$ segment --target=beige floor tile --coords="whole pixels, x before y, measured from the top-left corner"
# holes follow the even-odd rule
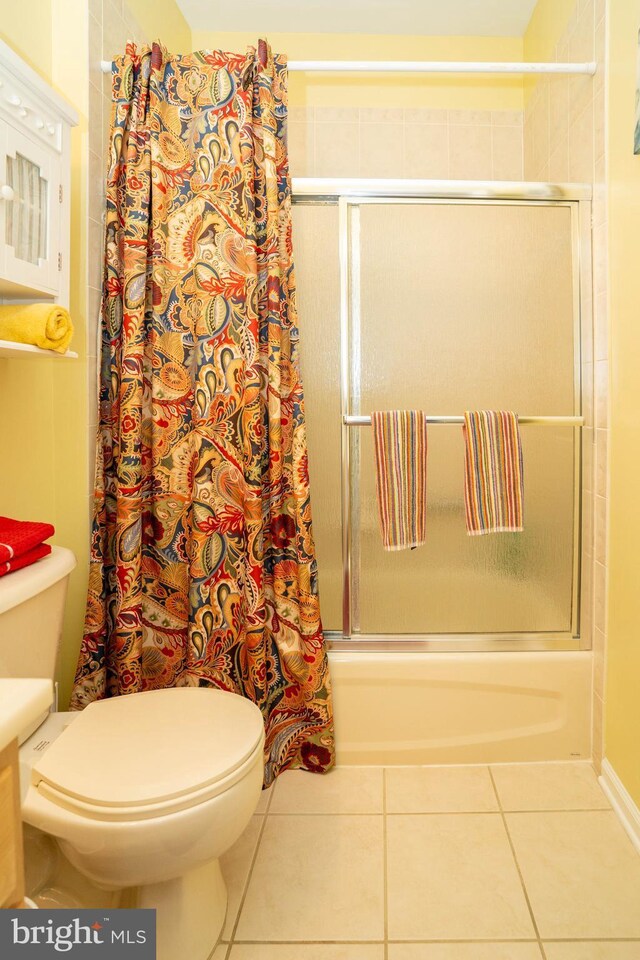
[[[640,941],[630,942],[595,941],[579,942],[568,943],[552,942],[544,942],[545,952],[548,960],[638,960],[640,956]]]
[[[257,814],[263,814],[267,811],[270,801],[274,793],[274,788],[275,784],[273,784],[268,788],[262,791],[255,812]]]
[[[423,767],[391,767],[386,769],[386,808],[388,813],[480,812],[495,811],[499,809],[488,768],[483,766],[427,766]]]
[[[269,810],[270,814],[371,814],[383,812],[383,772],[381,768],[354,767],[335,767],[328,774],[318,775],[299,770],[287,771],[280,776],[274,788],[274,796]]]
[[[259,941],[382,940],[384,926],[383,881],[383,818],[379,816],[283,816],[268,816],[236,934],[237,939]]]
[[[239,944],[233,946],[230,955],[230,960],[384,960],[384,944],[293,944],[284,944],[259,945]]]
[[[222,943],[217,946],[215,951],[211,960],[226,960],[227,957],[228,945],[227,943]]]
[[[582,762],[542,763],[496,765],[491,768],[500,800],[505,811],[609,809],[610,805],[599,785],[594,771],[590,763]]]
[[[502,819],[499,814],[474,814],[440,815],[429,816],[394,816],[387,818],[387,874],[389,938],[394,940],[461,939],[525,939],[535,935]]]
[[[584,812],[526,813],[510,813],[505,816],[540,934],[544,939],[567,938],[583,939],[640,938],[640,859],[612,811],[588,811]]]
[[[225,924],[223,931],[223,939],[229,939],[235,923],[257,843],[264,818],[259,816],[253,816],[247,828],[238,840],[220,859],[221,870],[227,887],[228,897],[228,903]]]
[[[403,944],[389,944],[388,951],[388,960],[541,960],[541,954],[537,941],[527,943],[504,942],[500,943],[465,943],[437,944],[431,943]]]

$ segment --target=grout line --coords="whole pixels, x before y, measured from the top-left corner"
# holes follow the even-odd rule
[[[267,820],[267,812],[264,815],[260,815],[262,818],[262,822],[246,879],[237,913],[229,938],[229,949],[227,953],[227,958],[235,940],[235,936],[247,895],[262,839]],[[267,805],[267,810],[268,811],[272,798],[270,798]]]
[[[307,812],[284,811],[268,814],[272,817],[311,817],[320,816],[343,817],[366,816],[385,816],[389,817],[412,816],[434,816],[499,815],[503,812],[499,809],[487,810],[477,810],[473,809],[463,810],[454,810],[441,809],[428,811],[415,810],[395,811],[378,811],[356,810],[348,812],[337,812],[327,811]],[[516,814],[534,813],[539,814],[556,813],[580,813],[587,812],[591,813],[612,812],[611,805],[597,807],[530,808],[505,809],[503,813]],[[255,814],[260,817],[266,814]]]
[[[457,938],[453,939],[390,939],[389,944],[474,944],[537,943],[535,938],[494,938],[464,939]],[[272,946],[285,945],[383,945],[384,941],[379,939],[367,940],[326,940],[237,940],[233,942],[238,945],[268,945]],[[545,943],[640,943],[640,938],[619,938],[609,937],[605,939],[599,938],[561,938],[555,937],[551,939],[545,939]],[[221,942],[219,946],[227,943]]]
[[[423,939],[419,940],[411,939],[392,939],[387,942],[394,945],[413,944],[512,944],[534,944],[539,942],[533,938],[493,938],[467,939]],[[286,945],[342,945],[355,946],[384,945],[384,941],[376,940],[292,940],[237,940],[233,942],[237,945],[267,945],[271,946]],[[605,939],[599,938],[556,938],[550,939],[545,939],[544,943],[640,943],[640,939],[634,938],[617,938],[609,937]]]
[[[502,820],[519,878],[524,896],[538,943],[539,949],[541,954],[542,960],[546,960],[546,954],[535,917],[526,887],[520,866],[518,862],[513,842],[509,831],[507,822],[491,767],[487,767],[499,807]]]
[[[382,786],[383,820],[383,894],[384,916],[384,960],[388,960],[388,890],[387,867],[387,833],[386,800],[386,769],[383,767]]]

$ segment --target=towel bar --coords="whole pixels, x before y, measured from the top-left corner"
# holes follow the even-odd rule
[[[519,424],[534,424],[556,426],[569,426],[580,427],[584,426],[584,417],[580,416],[518,416]],[[436,424],[464,424],[464,416],[426,415],[426,422]],[[341,418],[345,426],[371,426],[371,416],[346,415]]]

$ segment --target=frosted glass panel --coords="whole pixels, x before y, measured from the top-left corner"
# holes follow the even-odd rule
[[[465,409],[502,408],[532,415],[572,415],[574,411],[574,341],[571,216],[568,206],[434,203],[405,205],[363,205],[351,215],[360,218],[360,320],[355,325],[352,412],[418,407],[430,413],[462,414]],[[383,552],[377,522],[371,429],[351,429],[355,593],[362,633],[432,633],[563,632],[571,629],[574,495],[574,432],[570,427],[522,426],[525,494],[525,533],[467,537],[463,505],[463,444],[461,428],[437,425],[429,429],[427,543],[424,548],[396,553]]]
[[[338,247],[338,214],[336,206],[294,206],[293,211],[293,238],[297,288],[297,302],[300,332],[300,357],[305,396],[313,523],[318,562],[321,611],[325,630],[342,630],[342,578],[340,468],[341,422],[340,397],[340,334],[339,313],[340,301]]]
[[[41,175],[40,167],[17,152],[15,158],[7,155],[7,184],[14,189],[14,199],[6,203],[5,243],[13,248],[16,258],[35,264],[47,257],[47,220],[48,210],[47,193],[48,183]]]

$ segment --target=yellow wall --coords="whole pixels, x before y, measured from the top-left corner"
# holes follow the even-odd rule
[[[57,529],[53,542],[71,548],[78,559],[78,566],[71,579],[59,670],[61,705],[66,705],[71,688],[84,617],[89,542],[88,505],[88,414],[86,345],[88,186],[88,116],[89,68],[87,52],[88,0],[34,0],[27,17],[22,6],[1,0],[0,37],[52,84],[78,111],[79,123],[72,133],[70,309],[76,327],[72,347],[80,355],[77,361],[46,360],[0,361],[0,513],[19,518],[51,521]],[[150,36],[175,37],[182,49],[191,49],[190,31],[173,0],[129,0],[132,10]]]
[[[38,16],[6,16],[3,8],[2,29],[4,41],[33,66],[76,108],[80,120],[72,132],[70,308],[75,328],[73,347],[81,356],[75,361],[31,359],[23,361],[5,360],[0,363],[0,492],[1,512],[23,519],[52,521],[57,531],[53,542],[69,546],[80,559],[87,554],[87,403],[85,345],[86,307],[86,215],[88,58],[77,53],[86,49],[88,11],[83,0],[38,0]],[[60,671],[63,700],[67,696],[73,671],[86,588],[85,565],[81,561],[71,581],[65,634],[73,640],[63,644]]]
[[[27,16],[24,5],[10,0],[1,0],[0,38],[15,49],[30,66],[36,70],[47,80],[51,80],[52,59],[51,32],[52,0],[32,0]]]
[[[556,44],[565,31],[572,11],[575,6],[576,0],[538,0],[533,12],[524,37],[524,46],[525,60],[535,62],[553,59]]]
[[[538,0],[525,33],[523,42],[524,60],[528,62],[543,62],[553,60],[557,42],[564,33],[572,11],[576,4],[576,0]],[[525,77],[524,84],[525,103],[539,79],[535,76]]]
[[[617,0],[609,5],[609,85],[608,98],[610,290],[611,341],[610,396],[610,473],[609,605],[605,745],[605,754],[638,806],[640,803],[640,591],[637,586],[640,567],[640,512],[637,495],[640,472],[640,270],[640,156],[633,156],[634,105],[636,84],[637,35],[640,24],[640,3],[636,0]]]
[[[407,74],[380,75],[306,74],[291,74],[289,102],[293,106],[427,107],[431,108],[520,110],[523,105],[523,85],[520,77],[464,76],[460,75],[422,76]],[[290,59],[399,60],[522,60],[523,43],[521,38],[447,37],[275,33],[267,36],[275,52],[286,53]],[[257,35],[251,31],[237,33],[193,31],[193,49],[217,48],[236,52],[256,43]],[[166,46],[176,49],[170,37]]]
[[[176,52],[187,52],[191,50],[191,30],[174,0],[127,0],[127,5],[150,41],[158,39],[164,42],[167,47]]]

